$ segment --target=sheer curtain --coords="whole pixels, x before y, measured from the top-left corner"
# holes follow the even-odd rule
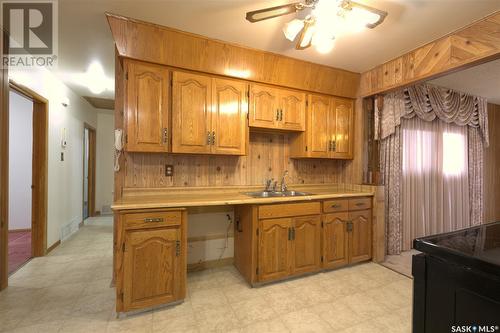
[[[401,119],[401,144],[402,148],[401,163],[401,213],[402,225],[401,250],[411,250],[413,238],[460,229],[470,225],[469,193],[468,142],[468,136],[467,126],[462,126],[446,123],[441,120],[426,121],[416,117],[409,119]]]

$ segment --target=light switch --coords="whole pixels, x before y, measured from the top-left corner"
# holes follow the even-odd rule
[[[168,177],[172,177],[173,175],[174,168],[173,165],[165,165],[165,176]]]

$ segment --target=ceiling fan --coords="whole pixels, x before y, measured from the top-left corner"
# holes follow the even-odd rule
[[[253,23],[310,9],[311,12],[303,19],[294,19],[286,24],[283,29],[286,38],[291,41],[297,40],[296,49],[302,50],[314,45],[320,53],[327,53],[333,49],[335,37],[339,35],[355,32],[365,28],[372,29],[381,24],[389,13],[360,3],[349,0],[306,0],[303,2],[296,2],[278,6],[251,11],[246,14],[246,19]]]

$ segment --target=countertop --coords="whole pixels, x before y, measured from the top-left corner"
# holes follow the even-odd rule
[[[205,206],[217,206],[251,204],[263,204],[287,202],[296,202],[336,198],[353,197],[373,196],[374,192],[373,187],[364,185],[336,185],[290,185],[288,189],[312,193],[310,195],[294,197],[282,197],[254,198],[242,193],[262,190],[262,186],[254,186],[242,187],[234,186],[220,187],[153,189],[126,189],[123,194],[123,197],[112,205],[112,209],[116,211],[138,209],[171,208]]]
[[[414,240],[414,248],[425,253],[436,256],[455,263],[481,271],[494,274],[500,277],[500,222],[494,222],[453,232],[425,237]]]

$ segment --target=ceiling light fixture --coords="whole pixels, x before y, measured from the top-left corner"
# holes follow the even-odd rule
[[[296,49],[302,50],[314,45],[319,53],[328,53],[333,49],[336,36],[357,32],[366,28],[372,29],[381,24],[385,19],[387,12],[362,4],[348,0],[305,0],[304,4],[299,2],[258,10],[247,13],[246,19],[252,23],[280,16],[296,13],[305,9],[311,9],[311,14],[307,15],[305,19],[294,19],[286,24],[282,30],[287,40],[294,41],[297,39]]]

